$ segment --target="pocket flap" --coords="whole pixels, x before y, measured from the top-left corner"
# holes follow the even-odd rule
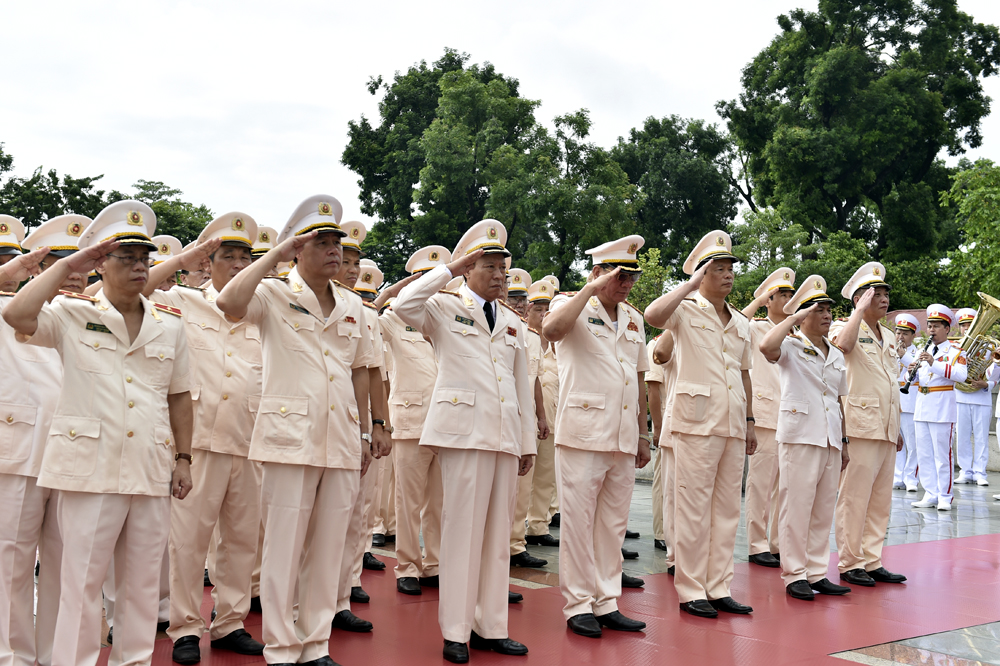
[[[50,430],[50,434],[60,435],[73,439],[80,437],[93,438],[95,439],[99,437],[101,428],[101,419],[83,417],[57,416],[53,418]]]
[[[596,409],[605,409],[606,396],[603,394],[577,393],[570,393],[567,397],[566,406],[580,408],[585,410]]]
[[[478,335],[479,333],[478,329],[473,326],[468,325],[458,322],[452,322],[449,327],[451,331],[465,336],[470,335]]]
[[[201,329],[207,329],[217,331],[220,329],[220,321],[217,317],[192,318],[188,318],[188,323]]]
[[[675,392],[693,396],[710,396],[710,386],[711,385],[687,381],[677,381],[675,389]]]
[[[10,425],[19,424],[34,425],[36,417],[37,409],[35,406],[10,404],[0,404],[0,425]]]
[[[755,389],[754,395],[757,399],[773,401],[774,395],[773,387],[768,386],[766,387],[759,387]]]
[[[286,417],[290,414],[303,415],[307,415],[308,411],[308,398],[273,396],[263,396],[260,401],[260,408],[259,413],[264,414],[277,414],[282,417]]]
[[[245,328],[245,335],[246,339],[257,341],[260,342],[260,335],[258,327],[254,325],[247,325]]]
[[[423,396],[422,392],[413,392],[399,391],[394,394],[392,400],[392,404],[405,407],[414,406],[422,406],[422,402]]]
[[[83,345],[92,349],[98,350],[102,349],[113,350],[117,349],[117,338],[112,334],[95,331],[80,330],[79,339]]]
[[[475,390],[457,389],[441,388],[436,392],[435,401],[439,403],[443,403],[475,405]]]
[[[316,321],[310,316],[304,315],[294,318],[287,315],[283,314],[282,319],[288,327],[295,331],[305,330],[309,331],[313,330]]]
[[[154,428],[154,437],[157,444],[166,447],[170,447],[172,444],[172,433],[170,429],[171,428],[159,426]]]
[[[338,335],[351,338],[351,337],[360,338],[359,326],[355,324],[340,322],[337,326]]]
[[[877,396],[865,395],[848,395],[847,400],[849,405],[863,409],[867,409],[872,408],[877,409],[879,406],[879,401]]]
[[[175,348],[171,345],[145,345],[144,350],[145,357],[162,361],[173,360],[175,356]]]
[[[780,411],[784,412],[808,414],[808,409],[809,403],[804,401],[786,400],[782,400],[780,403]]]
[[[694,328],[701,330],[715,331],[716,327],[714,323],[710,320],[704,319],[691,319],[688,324]]]

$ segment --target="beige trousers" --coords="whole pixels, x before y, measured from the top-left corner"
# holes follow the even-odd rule
[[[534,536],[549,534],[549,521],[557,508],[553,510],[556,494],[556,475],[554,433],[554,427],[556,419],[556,400],[558,393],[543,392],[544,406],[547,421],[552,431],[546,440],[536,439],[537,452],[532,470],[533,476],[527,514],[527,529],[526,534]]]
[[[776,501],[779,474],[778,449],[775,430],[761,427],[755,429],[758,440],[758,446],[754,455],[749,456],[745,495],[746,528],[749,554],[753,555],[767,552],[778,553],[777,524],[769,524],[769,518],[776,513],[772,510]]]
[[[664,493],[662,480],[663,460],[662,450],[657,447],[653,471],[653,479],[651,493],[653,521],[653,531],[654,539],[662,540],[664,532],[663,519],[664,521],[663,506],[665,497]]]
[[[662,522],[662,537],[667,548],[665,560],[668,567],[675,566],[676,549],[675,544],[676,537],[675,532],[675,502],[676,468],[675,456],[673,447],[664,447],[659,447],[658,466],[661,475],[662,493],[662,502],[656,503],[654,498],[654,506],[658,504],[661,508]]]
[[[205,622],[201,614],[203,595],[203,572],[213,533],[218,525],[218,543],[210,573],[214,586],[212,594],[217,614],[209,632],[213,641],[241,628],[249,611],[252,575],[255,564],[260,522],[260,464],[242,457],[208,451],[198,451],[198,464],[191,467],[193,489],[184,501],[174,501],[171,508],[169,573],[170,577],[170,627],[167,633],[173,641],[185,636],[201,636],[205,630]]]
[[[508,638],[509,536],[515,500],[518,458],[510,454],[491,451],[439,448],[438,455],[442,473],[443,497],[441,545],[439,623],[445,640],[468,643],[472,630],[486,639]]]
[[[783,582],[786,586],[796,581],[805,580],[811,584],[827,578],[830,556],[830,536],[841,466],[841,451],[831,446],[822,447],[806,444],[792,444],[778,443],[778,460],[780,468],[778,502],[779,507],[778,528]]]
[[[510,535],[510,555],[513,556],[526,551],[526,520],[530,501],[532,497],[532,484],[535,470],[533,466],[526,475],[517,477],[517,484],[515,508]]]
[[[0,473],[0,560],[3,564],[0,576],[0,665],[32,666],[36,660],[43,666],[51,663],[60,590],[60,573],[62,545],[57,514],[57,491],[37,486],[36,477]],[[36,625],[34,571],[36,560],[36,548],[39,555],[38,604]]]
[[[745,444],[744,439],[716,436],[702,436],[674,433],[676,470],[675,487],[675,547],[676,568],[674,582],[680,603],[703,599],[714,600],[730,596],[730,586],[734,572],[734,549],[741,508],[741,491]]]
[[[557,483],[562,500],[559,555],[561,591],[566,602],[563,612],[565,619],[584,613],[603,615],[617,610],[617,601],[621,594],[622,555],[621,546],[624,540],[635,477],[635,456],[618,452],[595,452],[558,445],[556,449]]]
[[[839,556],[838,568],[841,573],[858,568],[870,571],[882,566],[881,555],[890,514],[896,450],[895,444],[886,441],[852,438],[849,445],[850,463],[841,475],[835,518],[835,530]]]
[[[395,443],[393,443],[393,450],[388,457],[381,459],[378,471],[378,495],[379,501],[372,533],[387,535],[395,535],[397,531],[395,505],[396,486],[395,481]]]
[[[160,573],[170,527],[170,498],[60,491],[57,506],[65,556],[61,564],[61,587],[52,658],[52,666],[79,666],[97,664],[101,642],[101,588],[113,554],[115,561],[116,615],[114,644],[108,661],[110,665],[151,663],[154,645],[160,592]]]
[[[360,486],[356,504],[351,515],[351,524],[348,529],[348,551],[351,558],[344,563],[350,565],[347,589],[341,584],[340,589],[341,597],[338,601],[337,612],[350,609],[350,587],[360,587],[364,553],[370,552],[375,518],[378,506],[376,500],[378,488],[378,465],[380,461],[373,459],[365,475],[360,478]]]
[[[332,601],[339,597],[338,585],[346,548],[345,541],[359,485],[358,471],[264,462],[261,487],[261,508],[265,531],[261,575],[262,634],[265,644],[264,657],[268,663],[294,663],[315,660],[327,655],[334,612]],[[298,620],[292,615],[297,593]]]
[[[405,577],[430,577],[438,574],[441,539],[442,484],[441,471],[436,448],[418,445],[418,439],[393,441],[393,450],[395,460],[396,492],[395,496],[396,510],[396,559],[395,575],[397,579]],[[421,528],[423,532],[424,550],[421,554],[420,539]]]

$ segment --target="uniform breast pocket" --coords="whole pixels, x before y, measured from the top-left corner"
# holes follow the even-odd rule
[[[299,317],[293,317],[286,315],[282,315],[282,320],[284,325],[280,327],[281,333],[281,340],[280,344],[287,349],[304,352],[309,350],[309,346],[307,340],[307,336],[314,330],[315,322],[309,315],[303,315]]]
[[[186,331],[189,348],[208,351],[216,350],[217,346],[218,334],[220,325],[218,319],[205,317],[204,319],[189,319]]]
[[[781,400],[779,408],[779,417],[781,430],[785,436],[802,433],[808,419],[808,415],[809,403],[804,401],[790,400]]]
[[[566,414],[565,422],[571,436],[583,439],[590,439],[602,436],[604,428],[606,398],[605,394],[577,393],[570,393],[567,397],[565,406]]]
[[[464,389],[441,388],[436,392],[434,400],[440,407],[434,421],[435,428],[438,432],[455,435],[468,435],[472,432],[475,421],[475,391]]]
[[[151,447],[149,452],[151,457],[148,467],[152,481],[159,483],[168,483],[171,479],[174,465],[173,457],[174,447],[172,442],[171,431],[168,427],[156,426],[154,432],[155,446]]]
[[[716,327],[713,321],[700,318],[689,320],[689,324],[692,333],[691,338],[696,346],[710,348],[716,346]]]
[[[146,361],[144,368],[146,378],[149,383],[156,386],[166,386],[172,377],[173,363],[175,356],[175,348],[170,345],[163,345],[147,344],[144,349],[144,354]]]
[[[424,414],[423,403],[423,394],[418,391],[396,391],[392,398],[393,414],[393,425],[402,429],[419,427],[422,423]]]
[[[271,396],[263,396],[260,401],[256,427],[263,428],[264,440],[268,446],[284,448],[301,448],[304,442],[308,441],[310,436],[310,426],[308,416],[308,399],[297,397]]]
[[[847,424],[860,432],[878,432],[881,428],[881,419],[878,396],[866,395],[848,395],[845,406],[845,420]]]
[[[36,416],[36,407],[28,405],[0,404],[0,460],[17,461],[26,460],[30,455],[33,439],[33,433]]]
[[[76,365],[78,369],[95,374],[109,374],[113,371],[118,341],[112,334],[90,331],[81,331],[79,338],[80,345],[76,351]]]
[[[587,329],[588,333],[587,338],[587,348],[590,353],[600,355],[607,355],[611,352],[609,344],[611,339],[610,332],[604,327],[600,327],[588,325]]]
[[[702,422],[706,419],[710,395],[710,385],[686,381],[678,381],[675,388],[674,405],[674,417],[681,421],[692,423]]]
[[[637,365],[640,354],[645,354],[645,346],[643,337],[639,334],[628,330],[624,336],[624,342],[621,346],[621,350],[625,359],[630,362],[633,366]]]
[[[400,335],[401,344],[399,345],[402,355],[407,358],[422,358],[424,355],[422,345],[427,343],[419,333],[411,332],[407,332]]]
[[[456,339],[454,346],[449,346],[448,352],[468,358],[479,358],[480,354],[475,343],[479,340],[479,330],[473,325],[469,325],[458,322],[454,322],[450,324],[449,329],[455,336],[459,336],[464,339],[460,341]],[[476,335],[470,340],[466,339]]]
[[[57,416],[52,419],[44,460],[46,470],[57,475],[73,477],[89,477],[97,470],[101,423],[99,419],[93,418],[66,416]]]

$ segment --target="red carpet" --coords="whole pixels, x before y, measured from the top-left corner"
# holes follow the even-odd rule
[[[645,590],[626,590],[619,606],[623,613],[648,623],[644,635],[605,631],[603,639],[588,639],[569,633],[561,614],[563,601],[558,588],[534,589],[514,588],[524,594],[524,602],[510,608],[510,636],[530,647],[526,659],[472,651],[470,663],[505,666],[611,664],[727,664],[780,666],[784,664],[845,664],[827,654],[936,633],[1000,620],[1000,535],[987,535],[888,547],[884,550],[888,569],[908,575],[908,584],[857,588],[845,597],[817,597],[814,602],[796,601],[785,594],[778,571],[737,563],[732,596],[756,609],[752,617],[724,615],[716,620],[695,618],[680,612],[671,577],[665,574],[645,576]],[[437,590],[427,590],[418,598],[396,593],[391,559],[385,558],[390,567],[382,573],[365,572],[363,583],[373,600],[367,605],[356,605],[355,612],[376,625],[372,634],[332,633],[331,658],[344,666],[412,664],[448,664],[441,657],[442,640],[437,622]],[[211,666],[264,662],[262,658],[210,652],[208,634],[202,640],[202,665]],[[165,666],[172,664],[170,640],[160,640],[152,663]],[[260,615],[250,614],[246,629],[260,639]],[[208,618],[213,603],[207,588],[203,612]],[[831,561],[830,580],[837,582],[835,554]]]

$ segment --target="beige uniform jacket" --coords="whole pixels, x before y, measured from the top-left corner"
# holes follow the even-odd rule
[[[638,379],[638,374],[649,369],[646,351],[642,314],[630,305],[620,302],[610,314],[597,297],[591,297],[566,335],[555,343],[560,385],[555,444],[582,450],[620,452],[633,455],[638,451],[639,391],[645,388]],[[554,312],[568,303],[572,296],[560,293],[551,302],[550,311]]]
[[[497,307],[495,325],[491,333],[484,313],[465,283],[457,293],[438,293],[452,277],[446,266],[440,266],[404,288],[393,304],[393,309],[402,321],[429,336],[438,360],[438,375],[420,444],[445,448],[497,451],[519,456],[536,454],[535,423],[532,411],[532,389],[527,372],[527,359],[520,318],[503,306]]]
[[[552,342],[547,342],[547,348],[542,351],[542,357],[540,363],[540,371],[539,379],[541,383],[543,395],[546,405],[557,406],[559,389],[558,365],[555,352],[554,345]],[[552,415],[552,419],[548,424],[550,429],[554,434],[555,428],[555,415]],[[549,418],[548,412],[546,417]]]
[[[829,445],[839,450],[842,446],[842,422],[839,399],[848,394],[846,364],[843,353],[830,343],[826,357],[804,336],[786,336],[781,345],[779,359],[773,365],[779,368],[780,382],[780,412],[778,418],[776,437],[777,442],[787,444]]]
[[[672,432],[701,436],[716,436],[745,439],[746,435],[746,397],[742,382],[742,371],[751,369],[752,358],[749,322],[743,314],[727,304],[731,320],[724,327],[712,304],[697,293],[692,297],[684,299],[666,323],[665,328],[671,330],[675,338],[676,378],[669,426]]]
[[[648,370],[645,373],[644,378],[646,383],[657,383],[664,384],[660,389],[661,403],[659,406],[661,413],[665,411],[666,407],[668,401],[666,391],[664,370],[663,365],[656,364],[653,359],[655,346],[660,336],[657,336],[646,344],[646,350]],[[656,433],[657,437],[660,434]]]
[[[51,421],[56,408],[63,376],[62,362],[56,350],[21,344],[15,340],[15,331],[0,318],[0,365],[3,369],[3,377],[0,381],[0,473],[34,477],[38,476]],[[8,294],[0,297],[0,314],[12,298]]]
[[[388,379],[387,362],[386,364],[384,348],[385,345],[377,309],[373,304],[367,302],[362,299],[364,308],[363,312],[366,325],[371,336],[372,340],[372,355],[368,367],[371,368],[378,368],[380,372],[380,377],[383,382]]]
[[[102,289],[94,298],[59,296],[39,312],[37,330],[27,343],[57,349],[62,359],[64,378],[56,412],[53,417],[38,482],[39,486],[79,492],[168,496],[174,463],[167,395],[190,391],[188,348],[183,322],[179,314],[168,313],[142,297],[144,316],[136,340],[130,343],[124,318],[105,297]]]
[[[394,429],[393,438],[400,440],[419,440],[430,404],[438,369],[432,346],[415,327],[406,325],[390,307],[381,315],[380,322],[387,350],[386,357],[391,358],[390,369],[390,387],[389,406],[391,423]]]
[[[756,427],[768,428],[773,430],[777,428],[779,404],[781,389],[778,366],[767,361],[759,350],[760,343],[766,335],[775,325],[770,319],[753,319],[750,323],[752,349],[753,353],[753,366],[750,372],[752,387],[753,412]]]
[[[880,325],[882,340],[881,346],[867,323],[862,321],[860,325],[857,343],[846,356],[849,393],[843,400],[846,435],[850,438],[870,439],[896,443],[899,435],[901,412],[899,386],[897,382],[899,363],[895,346],[895,335],[890,329]],[[829,339],[836,343],[838,335],[846,322],[837,320],[830,328]]]
[[[286,279],[269,278],[262,281],[251,300],[244,321],[258,326],[261,335],[263,359],[263,386],[260,405],[251,441],[249,458],[257,461],[353,470],[360,470],[362,449],[360,422],[352,381],[352,369],[370,366],[374,355],[372,337],[367,325],[360,296],[348,289],[331,283],[336,303],[329,317],[325,319],[317,296],[293,268]]]
[[[542,349],[541,336],[534,330],[523,324],[523,328],[527,342],[527,350],[528,376],[530,382],[533,388],[535,380],[540,376],[542,370]],[[534,395],[534,389],[531,394]]]
[[[185,324],[191,363],[192,386],[191,391],[194,410],[193,448],[247,458],[255,418],[260,402],[262,375],[262,364],[260,336],[257,326],[244,321],[233,322],[215,305],[218,293],[210,281],[205,288],[192,288],[179,285],[167,292],[156,291],[150,299],[182,309]]]

